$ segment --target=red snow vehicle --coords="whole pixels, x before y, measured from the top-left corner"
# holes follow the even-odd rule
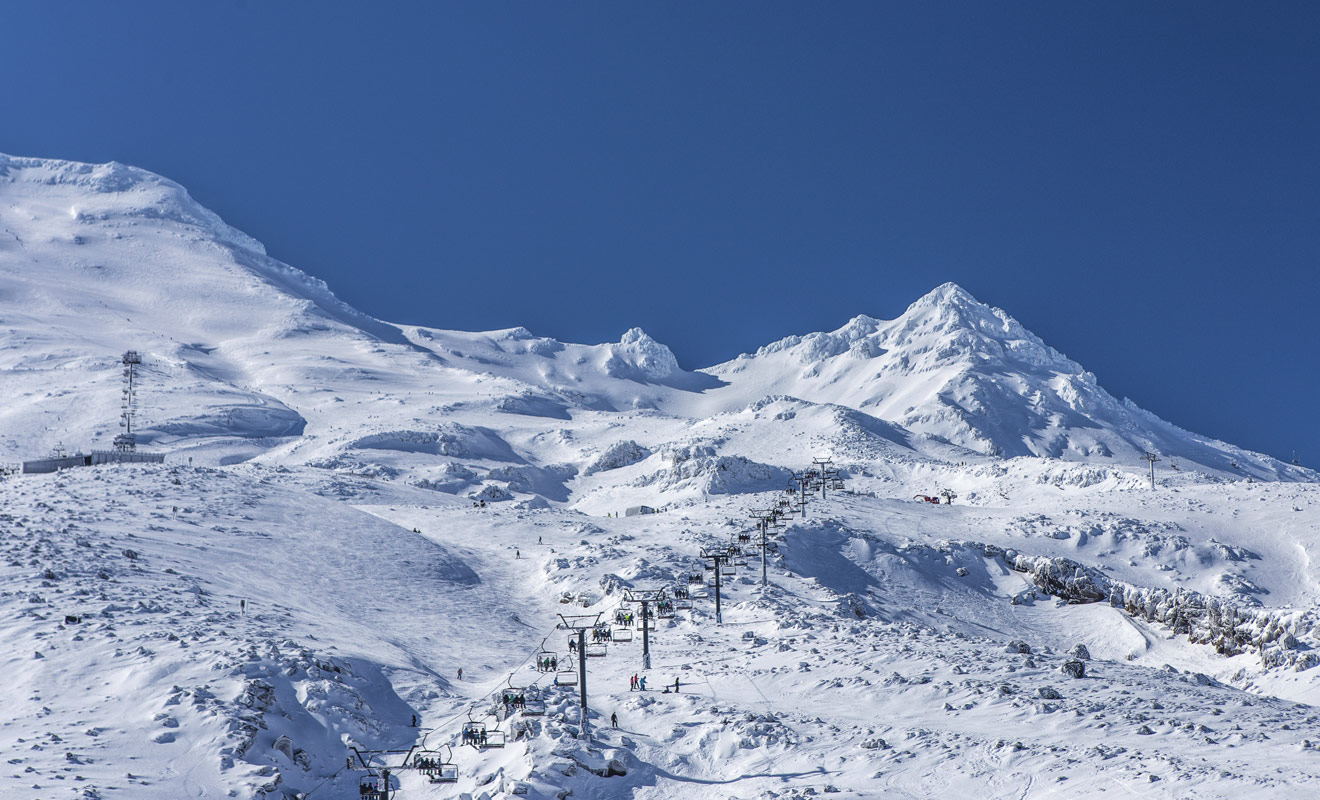
[[[913,497],[916,500],[934,504],[940,504],[941,500],[937,497],[922,495],[919,494]]]

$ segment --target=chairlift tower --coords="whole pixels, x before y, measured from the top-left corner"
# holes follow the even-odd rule
[[[716,624],[722,624],[721,595],[721,566],[732,559],[727,550],[702,548],[701,559],[710,561],[714,574],[714,596],[715,602]]]
[[[761,551],[761,587],[768,586],[767,563],[767,553],[772,545],[768,540],[769,529],[773,526],[778,526],[781,518],[777,509],[772,508],[761,512],[754,511],[750,514],[757,521],[760,538],[759,547]]]
[[[665,589],[624,589],[624,601],[630,603],[636,603],[640,605],[640,614],[642,622],[642,669],[651,669],[651,659],[649,649],[649,632],[650,604],[659,602],[665,598]]]
[[[821,485],[821,499],[826,500],[826,490],[829,485],[837,489],[842,488],[842,479],[839,470],[833,466],[832,458],[818,456],[812,460],[816,467]]]
[[[598,624],[601,612],[590,615],[569,615],[559,614],[561,622],[557,627],[563,630],[569,630],[577,633],[577,648],[579,660],[580,725],[584,739],[590,740],[588,700],[587,695],[586,644],[585,636],[587,631],[595,628]]]
[[[1146,452],[1142,458],[1150,463],[1150,477],[1152,489],[1155,489],[1155,481],[1154,466],[1156,462],[1160,460],[1153,452]]]
[[[373,750],[361,749],[355,746],[350,747],[366,774],[359,785],[360,796],[368,800],[391,800],[396,792],[391,783],[391,776],[396,769],[404,769],[410,765],[410,760],[416,746],[411,747],[406,750]],[[395,755],[403,755],[400,766],[396,768],[372,763],[378,758],[383,759]],[[346,765],[353,766],[351,757]]]
[[[123,430],[114,439],[113,444],[115,451],[128,452],[136,450],[136,438],[133,428],[135,419],[137,371],[142,362],[140,354],[136,351],[131,350],[124,353],[121,360],[123,368],[123,382],[120,425]]]

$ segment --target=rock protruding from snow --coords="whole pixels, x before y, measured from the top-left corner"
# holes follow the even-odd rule
[[[1085,677],[1086,671],[1084,662],[1073,659],[1065,662],[1060,666],[1060,671],[1064,674],[1075,679],[1080,679]]]
[[[650,456],[651,451],[631,440],[623,440],[610,446],[585,467],[582,473],[585,476],[629,466]]]

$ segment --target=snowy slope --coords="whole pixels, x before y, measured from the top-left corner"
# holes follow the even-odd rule
[[[792,337],[708,370],[684,370],[665,346],[635,328],[612,344],[566,344],[519,329],[473,333],[378,322],[340,303],[321,282],[274,260],[167,180],[133,167],[0,157],[0,373],[7,391],[0,461],[38,457],[54,446],[102,447],[117,433],[119,353],[144,353],[139,439],[168,462],[16,476],[0,482],[0,663],[11,683],[0,726],[10,768],[0,772],[0,797],[358,797],[363,769],[345,764],[353,749],[423,750],[457,763],[458,784],[432,787],[416,769],[396,773],[397,797],[627,797],[984,796],[1312,797],[1319,757],[1320,641],[1316,631],[1320,490],[1313,472],[1184,431],[1107,394],[1084,369],[952,284],[937,288],[893,322],[858,316],[838,331]],[[612,643],[588,668],[595,740],[580,739],[574,693],[531,667],[543,646],[569,662],[557,613],[617,613],[625,587],[687,587],[702,547],[723,546],[819,454],[832,455],[847,481],[775,533],[765,590],[755,556],[724,586],[724,625],[715,625],[709,587],[693,585],[694,607],[657,621],[651,670],[641,670],[640,641]],[[505,749],[460,747],[459,728],[471,718],[509,736]],[[545,715],[507,715],[494,698],[513,685],[545,702]],[[953,506],[913,501],[943,489],[956,494]],[[1139,456],[1160,453],[1155,488]],[[663,509],[658,515],[618,517],[634,505]],[[629,692],[629,676],[646,674],[648,692]],[[1081,659],[1085,678],[1060,671]],[[657,691],[679,678],[681,694]]]

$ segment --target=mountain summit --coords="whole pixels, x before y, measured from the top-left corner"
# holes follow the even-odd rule
[[[946,282],[913,303],[892,322],[859,315],[835,331],[791,336],[706,371],[732,384],[727,393],[753,385],[758,392],[849,406],[918,433],[994,457],[1040,456],[1070,460],[1116,459],[1135,464],[1145,452],[1154,452],[1223,472],[1245,471],[1262,478],[1295,472],[1285,464],[1183,430],[1104,391],[1092,373],[1049,346],[1003,310],[983,304],[958,285]]]
[[[780,397],[838,407],[888,423],[883,437],[895,443],[928,441],[990,458],[1028,456],[1135,464],[1147,450],[1227,475],[1305,477],[1290,466],[1182,430],[1104,392],[1092,374],[1053,349],[1002,310],[985,305],[953,282],[934,288],[891,322],[859,315],[835,331],[791,336],[708,370],[684,371],[670,349],[635,327],[614,344],[572,345],[534,336],[524,329],[473,333],[394,325],[374,319],[338,300],[324,283],[268,256],[261,244],[226,224],[172,181],[134,167],[0,156],[0,315],[7,329],[0,365],[10,370],[11,402],[3,413],[15,456],[49,448],[65,437],[102,443],[114,435],[114,394],[105,391],[118,353],[131,348],[147,352],[158,389],[151,397],[142,441],[185,449],[213,437],[243,439],[246,454],[304,434],[322,443],[315,448],[292,446],[291,451],[310,453],[331,440],[361,438],[311,386],[332,394],[377,389],[442,391],[450,405],[569,419],[576,413],[650,410],[693,421]]]

